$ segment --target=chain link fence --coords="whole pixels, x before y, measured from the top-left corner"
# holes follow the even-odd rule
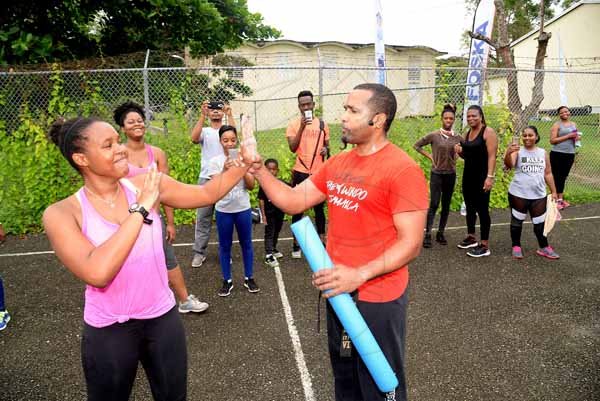
[[[342,106],[347,93],[357,84],[376,81],[377,69],[342,67],[260,67],[182,68],[162,68],[0,73],[0,135],[11,135],[21,127],[24,115],[47,123],[59,115],[97,115],[112,122],[112,109],[128,99],[145,105],[148,114],[150,131],[158,135],[187,135],[198,118],[202,100],[221,100],[230,102],[237,122],[241,113],[251,114],[259,137],[259,145],[264,156],[271,156],[272,149],[286,147],[285,128],[291,119],[298,117],[297,94],[302,90],[312,90],[317,104],[316,112],[331,126],[332,142],[339,138]],[[564,104],[570,107],[573,119],[582,133],[582,144],[568,183],[568,191],[587,191],[597,196],[600,192],[600,72],[566,72],[545,70],[543,74],[543,101],[522,120],[537,127],[542,137],[541,146],[550,150],[549,138],[551,125],[558,120],[556,108]],[[468,69],[459,68],[430,68],[408,67],[386,69],[387,86],[395,92],[398,102],[397,118],[392,128],[392,139],[408,150],[418,138],[440,127],[440,110],[448,101],[458,107],[455,130],[464,132],[462,117],[467,91],[474,84],[467,84]],[[524,107],[531,102],[535,70],[488,69],[480,72],[484,77],[480,92],[488,125],[495,128],[504,144],[511,138],[515,108]],[[515,74],[519,96],[509,92],[507,81],[511,73]]]

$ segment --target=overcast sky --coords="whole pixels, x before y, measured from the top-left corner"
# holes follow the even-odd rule
[[[353,43],[373,43],[375,38],[375,0],[299,0],[295,1],[277,0],[247,0],[249,11],[258,12],[264,17],[265,23],[281,30],[284,39],[319,42],[332,40]],[[419,0],[415,1],[397,0],[382,0],[384,40],[387,45],[423,45],[454,55],[461,55],[461,36],[465,29],[469,29],[472,23],[472,16],[467,15],[464,0]]]

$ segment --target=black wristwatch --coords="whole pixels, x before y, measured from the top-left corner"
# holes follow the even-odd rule
[[[138,212],[143,216],[143,220],[144,224],[148,224],[149,225],[153,223],[153,220],[148,218],[149,212],[141,205],[137,203],[134,203],[130,205],[129,209],[129,213],[134,213]]]

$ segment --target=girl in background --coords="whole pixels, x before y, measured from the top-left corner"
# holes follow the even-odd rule
[[[218,291],[218,295],[222,297],[230,296],[233,285],[231,266],[231,251],[234,227],[235,227],[242,250],[245,277],[243,285],[250,293],[256,293],[260,290],[253,277],[252,215],[248,190],[254,189],[255,181],[253,174],[247,173],[233,188],[229,193],[216,203],[216,220],[219,243],[219,257],[223,278],[223,285]],[[229,125],[223,125],[219,130],[220,142],[225,153],[214,157],[209,161],[208,174],[211,178],[215,175],[229,170],[236,162],[239,156],[237,150],[238,141],[236,128]]]
[[[450,204],[456,181],[456,160],[455,145],[460,143],[461,137],[455,134],[452,128],[455,120],[455,105],[446,104],[441,113],[442,127],[438,130],[433,132],[418,140],[414,145],[415,150],[432,161],[430,180],[430,203],[427,218],[426,231],[422,246],[429,249],[432,245],[431,231],[436,213],[441,199],[442,207],[438,230],[436,234],[436,241],[442,245],[448,245],[444,233],[449,214]],[[426,152],[422,147],[431,144],[431,154]]]
[[[142,106],[133,102],[126,102],[115,109],[113,118],[127,138],[125,145],[128,152],[128,161],[129,169],[128,178],[141,174],[146,174],[151,166],[155,166],[160,173],[169,174],[169,168],[166,154],[160,149],[145,143],[145,114]],[[174,218],[173,209],[163,204],[166,221],[161,213],[160,218],[163,231],[163,245],[168,273],[169,282],[175,293],[179,302],[179,313],[200,312],[205,311],[209,305],[199,300],[193,294],[189,294],[185,282],[184,276],[176,258],[172,244],[175,238],[176,232],[174,224]]]

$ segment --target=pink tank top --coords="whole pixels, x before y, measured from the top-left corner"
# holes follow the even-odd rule
[[[129,171],[126,177],[130,178],[138,175],[147,173],[149,169],[152,165],[156,165],[154,156],[151,145],[145,144],[146,149],[148,154],[149,164],[145,167],[138,167],[128,162]]]
[[[162,315],[169,311],[175,304],[174,296],[169,287],[163,246],[161,225],[157,213],[153,209],[148,216],[154,220],[154,224],[148,225],[144,224],[134,245],[120,270],[110,283],[104,288],[98,288],[90,285],[86,286],[85,296],[84,321],[93,327],[100,328],[116,323],[122,323],[132,319],[151,319]],[[76,194],[81,205],[82,215],[82,233],[97,247],[107,240],[118,230],[119,226],[104,219],[90,203],[82,187]],[[126,185],[120,184],[127,197],[129,204],[135,203],[136,199],[134,192]]]

